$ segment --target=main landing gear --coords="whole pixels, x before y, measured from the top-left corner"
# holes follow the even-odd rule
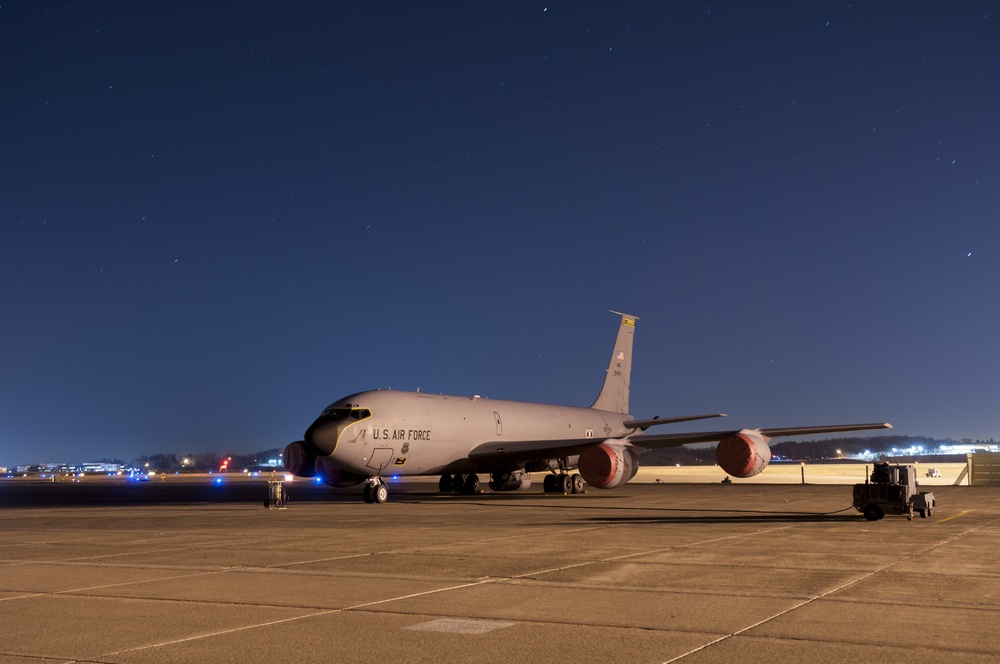
[[[376,476],[371,478],[365,483],[363,491],[363,498],[366,503],[373,503],[380,504],[386,502],[388,498],[388,488],[382,479]]]
[[[570,494],[583,493],[585,484],[583,478],[578,474],[563,474],[552,474],[546,475],[543,481],[543,488],[545,493],[557,493]]]
[[[443,493],[449,493],[454,492],[469,495],[473,495],[479,492],[480,481],[478,475],[474,474],[465,475],[461,474],[451,475],[447,474],[440,477],[439,484],[439,490]]]

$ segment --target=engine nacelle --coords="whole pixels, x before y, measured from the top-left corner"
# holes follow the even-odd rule
[[[591,486],[602,489],[610,489],[623,485],[633,478],[638,470],[638,463],[636,453],[628,446],[616,444],[601,443],[585,450],[580,454],[578,467],[581,476]]]
[[[333,462],[332,457],[325,457],[321,456],[315,458],[314,469],[314,475],[319,477],[324,484],[335,487],[347,487],[354,486],[368,479],[367,477],[345,471]]]
[[[757,432],[747,430],[743,430],[738,433],[727,436],[720,441],[716,449],[717,462],[724,471],[737,478],[747,478],[760,474],[766,467],[771,459],[771,452],[767,443],[769,439]]]
[[[490,489],[497,491],[511,491],[531,487],[531,479],[527,472],[521,470],[516,471],[497,473],[492,473],[489,485]]]
[[[293,475],[300,477],[309,478],[314,477],[316,473],[315,466],[316,454],[308,449],[303,441],[297,441],[287,445],[282,454],[284,469]]]

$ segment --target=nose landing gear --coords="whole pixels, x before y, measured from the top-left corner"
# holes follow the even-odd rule
[[[365,502],[370,504],[374,503],[379,504],[386,502],[388,498],[388,489],[381,477],[375,476],[370,479],[365,483],[363,491],[363,497]]]

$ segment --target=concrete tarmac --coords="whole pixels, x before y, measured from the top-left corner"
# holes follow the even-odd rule
[[[572,496],[547,496],[536,490],[469,496],[441,496],[432,483],[409,482],[393,486],[389,504],[365,505],[359,493],[294,486],[288,510],[265,510],[263,485],[248,485],[229,494],[202,494],[176,483],[174,501],[133,493],[128,504],[112,504],[91,487],[87,502],[65,489],[60,500],[27,500],[41,486],[0,486],[0,662],[22,664],[39,661],[125,663],[152,662],[648,662],[902,661],[996,662],[1000,652],[995,630],[1000,621],[1000,490],[974,487],[934,487],[939,508],[927,519],[894,516],[868,523],[850,507],[850,487],[805,485],[642,484]]]

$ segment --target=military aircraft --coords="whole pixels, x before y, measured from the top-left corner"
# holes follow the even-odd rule
[[[608,490],[628,483],[638,471],[638,456],[647,449],[720,441],[715,451],[720,468],[735,478],[749,478],[762,472],[772,458],[768,443],[773,437],[891,428],[889,423],[856,424],[683,433],[647,434],[649,427],[726,416],[722,413],[638,420],[629,415],[629,387],[636,316],[613,312],[622,318],[601,392],[590,408],[489,399],[478,396],[453,396],[390,390],[365,391],[347,396],[329,405],[307,430],[303,440],[290,443],[282,453],[285,469],[297,477],[316,478],[330,486],[345,487],[364,483],[363,498],[368,503],[384,503],[389,496],[385,476],[440,476],[440,491],[476,494],[480,485],[479,474],[488,474],[492,491],[507,491],[530,487],[532,472],[545,472],[543,491],[551,493],[580,493],[586,485]]]

